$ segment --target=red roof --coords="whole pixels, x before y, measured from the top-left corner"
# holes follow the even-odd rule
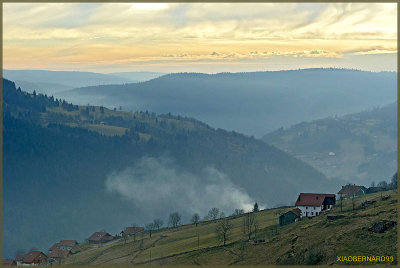
[[[28,264],[30,263],[37,262],[40,257],[41,253],[44,257],[48,258],[47,257],[43,252],[39,251],[31,251],[25,255],[23,261],[24,263],[28,263]]]
[[[69,246],[73,247],[77,244],[79,243],[75,240],[61,240],[59,244],[61,246]]]
[[[3,266],[7,266],[16,265],[15,261],[10,259],[3,259]]]
[[[293,213],[299,217],[301,216],[301,210],[298,208],[296,208],[290,211],[294,212]]]
[[[64,250],[56,249],[54,250],[50,253],[49,257],[54,258],[64,258],[68,256],[69,256],[69,255],[71,251],[69,250]]]
[[[16,254],[15,260],[18,261],[23,261],[25,255],[23,254],[18,254],[17,256]]]
[[[54,250],[59,249],[60,243],[55,243],[49,250],[49,251],[53,251]]]
[[[295,204],[295,206],[322,206],[323,203],[326,197],[331,197],[335,198],[335,194],[330,194],[310,193],[300,193],[300,194]]]
[[[144,228],[142,227],[126,227],[124,231],[120,232],[125,234],[128,235],[132,235],[139,232],[143,232],[144,230]]]
[[[352,196],[355,195],[361,188],[364,191],[366,191],[366,188],[364,186],[354,185],[346,185],[342,187],[342,189],[337,193],[339,194],[343,194],[348,196]]]
[[[92,234],[87,240],[92,241],[97,241],[112,240],[113,238],[114,237],[109,234],[105,232],[96,232]]]

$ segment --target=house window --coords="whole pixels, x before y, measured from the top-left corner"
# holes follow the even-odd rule
[[[308,209],[308,207],[305,208]]]
[[[315,210],[315,207],[312,208]]]
[[[312,217],[314,213],[315,212],[311,212]]]

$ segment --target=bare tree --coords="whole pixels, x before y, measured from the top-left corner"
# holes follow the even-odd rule
[[[222,241],[224,246],[226,245],[226,241],[227,241],[230,230],[233,228],[233,224],[229,221],[231,220],[225,218],[218,221],[216,228],[216,232],[217,238],[218,241]]]
[[[397,189],[397,184],[398,186],[397,181],[397,171],[392,177],[390,185],[391,190],[392,189]]]
[[[354,191],[351,197],[352,203],[352,209],[354,212],[355,208],[355,193]]]
[[[181,220],[181,215],[177,212],[173,212],[175,213],[171,213],[169,217],[169,226],[171,226],[175,228],[179,225]]]
[[[209,220],[216,220],[218,217],[219,213],[219,209],[214,207],[215,208],[211,208],[209,211],[207,216]]]
[[[122,237],[124,240],[124,242],[125,244],[128,236],[124,233],[126,232],[122,232]]]
[[[154,223],[151,223],[147,224],[145,228],[146,228],[146,229],[149,233],[150,239],[152,236],[152,234],[155,229],[155,227]]]
[[[194,213],[196,214],[193,214],[191,221],[191,222],[197,226],[200,220],[200,217],[198,213]]]
[[[226,217],[224,212],[221,212],[219,216],[220,220],[221,219]]]
[[[343,194],[340,194],[340,198],[339,196],[340,200],[340,204],[341,210],[342,212],[343,204]]]
[[[159,219],[155,219],[153,222],[154,226],[158,231],[163,224],[163,220],[158,218]]]
[[[252,213],[248,212],[243,218],[243,232],[248,238],[248,240],[251,240],[251,236],[255,227],[256,223],[256,217],[255,213]]]
[[[377,186],[380,187],[387,188],[388,187],[388,183],[386,181],[382,181],[378,183]]]
[[[137,232],[135,232],[133,233],[134,241],[135,243],[136,240],[136,236]],[[136,223],[132,223],[131,226],[131,227],[135,227],[133,228],[137,227],[137,224]]]
[[[237,209],[239,208],[235,209],[234,213],[231,215],[235,216],[238,216],[244,214],[244,210],[242,209]]]

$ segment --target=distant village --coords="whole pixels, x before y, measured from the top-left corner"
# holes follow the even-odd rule
[[[336,204],[336,200],[340,200],[353,198],[367,194],[379,192],[387,190],[388,186],[372,186],[368,188],[359,185],[349,184],[342,187],[337,194],[309,193],[300,193],[295,203],[295,208],[280,215],[279,218],[279,225],[283,226],[300,220],[305,217],[310,218],[322,215],[330,211],[332,207]],[[75,240],[61,240],[52,245],[48,250],[47,254],[41,251],[36,250],[32,250],[25,254],[17,254],[14,259],[3,259],[3,265],[6,266],[12,265],[23,266],[61,264],[61,260],[73,254],[73,250],[80,244]],[[128,237],[139,235],[149,231],[142,227],[133,226],[124,228],[119,235],[114,236],[104,231],[95,232],[86,239],[85,243],[97,244],[102,245],[119,241]],[[329,217],[340,217],[340,215],[326,215]],[[362,206],[371,201],[367,201],[359,206]]]

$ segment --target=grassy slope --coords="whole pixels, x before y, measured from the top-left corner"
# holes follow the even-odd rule
[[[154,118],[142,113],[138,113],[115,111],[105,108],[104,109],[104,115],[100,111],[100,107],[96,106],[94,107],[95,111],[90,110],[91,117],[89,118],[81,114],[81,111],[86,109],[86,106],[79,106],[79,110],[69,111],[64,110],[62,107],[48,107],[46,113],[41,113],[40,124],[45,127],[50,123],[59,123],[67,125],[71,127],[79,127],[97,132],[100,134],[110,136],[123,136],[128,129],[125,127],[108,124],[100,121],[112,117],[120,117],[124,120],[129,121],[148,123],[155,127],[157,126],[154,121]],[[196,124],[189,121],[178,120],[170,118],[164,118],[162,119],[158,118],[158,120],[166,121],[166,124],[175,124],[183,129],[192,130],[196,128]],[[79,117],[79,121],[75,118],[70,121],[66,120],[55,119],[51,114],[61,114],[65,116]],[[151,138],[151,134],[139,132],[140,141],[146,142]],[[96,123],[91,123],[91,118],[95,118]]]
[[[242,218],[240,217],[232,220],[234,227],[231,233],[226,247],[220,247],[214,233],[216,222],[202,222],[197,228],[193,225],[183,225],[175,229],[163,229],[153,234],[151,239],[148,234],[137,237],[135,242],[132,237],[125,241],[121,240],[108,245],[104,245],[100,247],[83,244],[81,251],[64,260],[62,264],[87,265],[122,265],[151,263],[156,264],[219,264],[223,265],[234,264],[306,264],[319,253],[322,257],[318,264],[330,264],[336,262],[336,256],[343,255],[375,255],[396,256],[397,228],[392,228],[381,234],[373,233],[367,229],[372,223],[382,219],[397,219],[397,197],[395,192],[389,191],[383,194],[390,194],[391,198],[384,201],[378,200],[377,204],[364,210],[351,211],[352,204],[350,200],[344,200],[343,205],[343,212],[340,212],[340,206],[335,207],[332,212],[345,214],[345,218],[332,221],[328,221],[324,215],[310,219],[303,219],[296,223],[281,227],[277,225],[279,214],[292,208],[281,208],[266,210],[256,213],[260,228],[257,235],[257,239],[265,239],[266,243],[256,245],[246,240],[242,232]],[[380,196],[380,193],[376,193],[355,199],[356,206],[364,200]],[[197,244],[198,240],[197,235],[199,235],[199,249]]]

